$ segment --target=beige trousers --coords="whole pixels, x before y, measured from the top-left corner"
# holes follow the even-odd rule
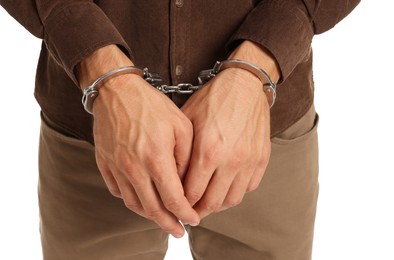
[[[137,215],[125,208],[122,201],[111,196],[106,187],[96,166],[93,146],[85,141],[79,140],[60,133],[53,124],[47,120],[42,120],[39,156],[39,199],[41,219],[41,234],[44,260],[151,260],[163,259],[167,249],[168,235],[159,229],[156,224]],[[204,260],[306,260],[311,258],[312,240],[318,190],[318,172],[317,117],[313,106],[306,115],[282,134],[272,139],[272,153],[269,165],[259,188],[255,191],[246,194],[244,200],[239,206],[220,213],[214,214],[204,219],[198,227],[187,227],[193,259]]]

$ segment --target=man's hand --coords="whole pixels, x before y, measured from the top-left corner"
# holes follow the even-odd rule
[[[151,86],[147,82],[137,75],[123,75],[109,80],[100,89],[100,93],[93,105],[96,160],[101,173],[111,193],[115,196],[123,199],[126,207],[138,214],[154,221],[165,231],[177,237],[183,236],[184,230],[179,220],[185,224],[197,225],[199,221],[199,216],[186,199],[180,178],[187,169],[189,163],[193,136],[192,124],[170,99]],[[83,63],[81,69],[89,67],[89,64]]]
[[[186,196],[202,219],[213,212],[220,211],[237,205],[242,201],[244,194],[257,188],[264,174],[270,155],[270,115],[268,102],[263,90],[262,84],[258,78],[250,72],[240,69],[231,68],[223,71],[192,96],[181,109],[191,121],[194,128],[194,137],[192,155],[189,168],[185,178],[184,187]],[[263,53],[261,48],[249,42],[244,42],[233,54],[230,58],[247,60],[259,65],[254,59],[265,61],[268,65],[273,64],[269,68],[263,67],[267,71],[272,72],[274,80],[278,80],[279,74],[276,64],[268,54]]]

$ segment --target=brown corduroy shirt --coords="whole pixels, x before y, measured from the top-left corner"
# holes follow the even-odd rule
[[[303,116],[313,103],[313,91],[311,41],[314,35],[327,31],[353,10],[360,0],[188,0],[67,0],[0,0],[0,4],[16,19],[33,34],[43,40],[42,48],[37,70],[35,96],[43,112],[66,133],[93,143],[92,118],[83,108],[81,102],[82,93],[76,80],[75,67],[80,61],[99,48],[111,44],[117,44],[139,67],[148,67],[150,71],[160,73],[164,84],[190,83],[197,84],[197,76],[202,69],[210,69],[216,60],[224,60],[239,42],[245,39],[259,43],[271,52],[278,62],[282,77],[277,89],[277,100],[271,111],[271,135],[275,136]],[[182,106],[187,97],[174,94],[171,97],[178,106]]]

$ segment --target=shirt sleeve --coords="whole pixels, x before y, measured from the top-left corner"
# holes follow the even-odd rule
[[[269,50],[275,57],[279,65],[282,75],[281,81],[284,81],[299,63],[302,62],[309,52],[313,36],[325,32],[333,27],[353,10],[361,0],[262,0],[251,12],[245,19],[228,43],[228,48],[233,49],[241,40],[249,40],[260,44]]]
[[[123,38],[115,27],[102,10],[91,0],[70,0],[66,1],[58,0],[0,0],[0,3],[6,10],[13,17],[35,36],[43,39],[49,51],[55,60],[59,63],[74,82],[78,85],[75,73],[75,66],[83,59],[96,50],[107,45],[116,44],[131,58],[131,53],[130,49]]]

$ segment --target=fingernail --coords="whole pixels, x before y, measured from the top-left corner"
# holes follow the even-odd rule
[[[183,237],[183,234],[179,233],[180,234],[172,234],[172,236],[178,239]]]
[[[183,222],[185,223],[181,223],[185,226],[186,225],[193,226],[194,227],[199,225],[199,222],[191,222],[193,223]]]

